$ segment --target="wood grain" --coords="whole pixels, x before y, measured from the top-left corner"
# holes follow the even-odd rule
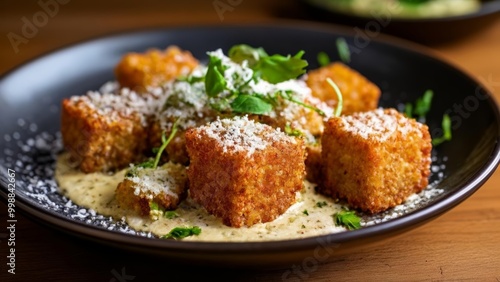
[[[291,277],[307,280],[370,281],[397,281],[401,280],[430,281],[470,280],[475,281],[500,281],[500,173],[498,169],[482,188],[471,197],[448,213],[418,229],[377,246],[347,255],[336,257],[331,262],[321,265],[309,273],[292,273]],[[18,46],[20,52],[16,52],[7,38],[8,32],[21,33],[23,17],[29,18],[42,9],[36,1],[29,2],[8,0],[0,2],[0,75],[34,57],[62,46],[113,32],[145,27],[260,22],[286,17],[306,18],[295,1],[232,1],[241,3],[231,11],[225,11],[223,20],[216,12],[212,1],[141,1],[141,6],[137,6],[137,1],[71,1],[59,7],[59,11],[25,43]],[[7,249],[5,238],[1,238],[0,281],[25,281],[32,278],[43,281],[118,281],[116,273],[123,273],[134,277],[134,281],[147,281],[157,277],[170,280],[202,279],[208,277],[248,281],[282,280],[285,271],[294,269],[266,270],[240,270],[200,268],[187,265],[173,266],[158,260],[140,256],[105,247],[70,236],[41,225],[24,216],[19,216],[16,232],[16,275],[7,274],[5,264]],[[495,99],[500,100],[500,19],[493,24],[462,40],[432,47],[441,56],[478,79],[495,94]],[[0,207],[0,220],[6,223],[6,205],[2,203]]]

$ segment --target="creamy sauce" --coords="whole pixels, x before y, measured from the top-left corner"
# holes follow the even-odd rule
[[[223,225],[220,219],[210,214],[202,207],[197,204],[189,197],[175,210],[179,217],[171,219],[163,217],[153,222],[149,217],[136,215],[131,211],[119,207],[115,199],[115,190],[117,186],[124,178],[125,170],[113,174],[95,173],[85,174],[69,165],[67,153],[58,157],[55,175],[62,193],[78,205],[91,209],[103,215],[126,221],[129,226],[138,231],[151,232],[158,236],[163,236],[176,227],[199,226],[202,231],[200,235],[188,237],[182,240],[211,241],[260,241],[293,239],[327,234],[344,231],[344,227],[335,227],[332,215],[341,210],[341,205],[335,203],[332,199],[316,193],[313,184],[304,181],[304,188],[297,196],[297,202],[293,205],[282,215],[272,222],[256,224],[250,227],[233,228]],[[318,207],[317,203],[326,202],[326,206]]]

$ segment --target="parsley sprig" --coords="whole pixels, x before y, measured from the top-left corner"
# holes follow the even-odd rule
[[[354,211],[344,210],[341,211],[332,215],[336,226],[341,226],[345,227],[350,230],[355,230],[361,228],[361,221],[360,217],[358,217]]]

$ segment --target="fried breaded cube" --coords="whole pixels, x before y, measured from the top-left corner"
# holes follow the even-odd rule
[[[145,92],[150,87],[160,86],[164,83],[177,77],[189,74],[194,68],[198,66],[198,61],[194,58],[190,52],[181,50],[176,46],[170,46],[164,52],[156,49],[152,49],[144,53],[129,53],[125,55],[117,65],[115,69],[115,75],[121,87],[127,87],[138,92]]]
[[[147,133],[146,116],[147,101],[132,92],[128,92],[123,95],[105,94],[90,92],[84,96],[76,96],[63,100],[62,105],[61,132],[65,148],[69,151],[72,161],[85,173],[114,170],[122,168],[133,162],[139,161],[144,158],[143,154],[148,145],[145,137]],[[137,106],[133,109],[128,107],[131,102]]]
[[[133,210],[141,215],[148,215],[153,219],[157,219],[161,214],[163,210],[174,210],[187,195],[187,187],[188,185],[185,167],[179,164],[174,164],[169,162],[158,168],[152,168],[132,167],[127,174],[124,181],[120,182],[116,189],[115,194],[118,204],[122,207]]]
[[[372,110],[376,109],[381,92],[379,88],[358,72],[339,62],[335,62],[325,66],[308,72],[306,80],[307,85],[311,88],[313,96],[318,98],[332,107],[335,108],[338,102],[337,94],[335,92],[325,79],[329,77],[338,85],[343,97],[343,107],[342,114],[347,115],[352,113]]]
[[[221,218],[224,224],[232,227],[250,226],[258,223],[271,221],[286,211],[296,200],[296,193],[302,189],[305,169],[304,163],[305,155],[305,150],[302,139],[292,137],[267,125],[254,122],[245,116],[231,119],[220,119],[204,126],[187,130],[186,135],[186,144],[190,159],[190,165],[187,171],[190,185],[190,196],[210,213]]]
[[[377,213],[403,203],[409,195],[422,191],[428,184],[428,178],[430,174],[431,154],[432,145],[427,125],[419,123],[415,120],[407,118],[402,114],[393,109],[379,109],[367,112],[359,113],[348,116],[331,118],[325,125],[325,129],[322,139],[322,157],[324,180],[319,190],[323,193],[335,197],[346,200],[351,207],[372,213]]]

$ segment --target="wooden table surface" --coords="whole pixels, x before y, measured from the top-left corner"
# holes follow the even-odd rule
[[[339,256],[309,273],[295,274],[293,278],[316,280],[384,281],[395,280],[433,280],[444,281],[455,280],[500,281],[500,171],[497,171],[482,188],[459,206],[435,220],[415,230],[377,246],[371,247],[351,254]],[[44,10],[37,1],[24,1],[2,0],[0,4],[0,74],[28,60],[53,49],[99,35],[141,27],[240,23],[262,22],[285,17],[308,18],[299,8],[296,2],[291,0],[267,1],[232,0],[206,1],[141,1],[141,5],[137,7],[137,1],[58,0],[57,10],[52,6],[53,15],[44,22],[39,18],[39,27],[29,38],[15,46],[9,43],[7,35],[10,31],[22,35],[23,19],[32,20],[35,14]],[[181,280],[207,277],[254,281],[281,280],[285,270],[241,270],[198,268],[187,265],[171,268],[160,260],[153,261],[138,255],[110,249],[66,235],[37,223],[23,216],[19,216],[16,232],[16,275],[7,274],[6,262],[7,250],[4,226],[0,231],[1,238],[0,281],[27,281],[30,277],[42,281],[148,281],[157,276],[165,280]],[[482,81],[500,100],[500,19],[471,36],[454,42],[432,46],[440,55]],[[7,206],[0,203],[0,221],[6,223]],[[213,3],[229,5],[227,10],[217,13]],[[41,0],[40,3],[56,3],[55,0]]]

